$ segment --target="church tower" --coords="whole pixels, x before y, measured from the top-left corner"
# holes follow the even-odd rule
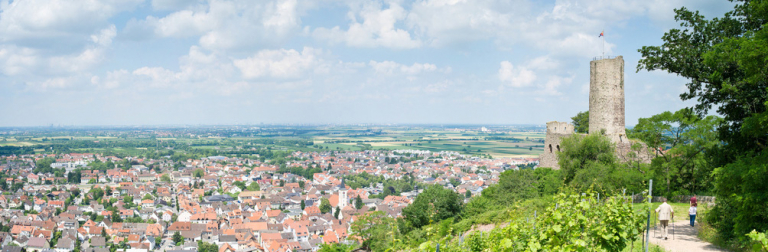
[[[342,181],[339,187],[339,192],[338,190],[339,196],[339,200],[338,207],[343,210],[348,204],[349,201],[348,196],[348,192],[345,185],[344,180],[342,177]]]

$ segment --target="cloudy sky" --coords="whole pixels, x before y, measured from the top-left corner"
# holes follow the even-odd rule
[[[310,0],[206,1],[184,0],[1,0],[0,7],[0,126],[81,125],[251,124],[264,123],[459,123],[482,124],[541,124],[553,120],[567,121],[578,112],[588,110],[589,60],[602,54],[603,40],[597,36],[605,30],[605,55],[624,55],[627,125],[634,125],[638,118],[688,106],[678,96],[684,89],[685,80],[662,72],[635,72],[640,46],[660,44],[663,32],[676,26],[673,9],[685,6],[712,17],[721,15],[733,5],[726,0],[497,0],[424,0],[410,1]]]

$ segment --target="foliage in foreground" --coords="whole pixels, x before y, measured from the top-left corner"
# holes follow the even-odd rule
[[[469,234],[464,240],[458,239],[453,239],[440,247],[441,251],[621,251],[633,241],[639,239],[642,232],[645,216],[644,212],[636,212],[630,202],[626,201],[621,197],[612,197],[601,202],[597,201],[596,193],[592,192],[583,195],[559,193],[555,198],[556,204],[551,205],[543,212],[535,218],[526,218],[522,216],[515,216],[507,226],[502,228],[496,228],[486,233],[476,231]],[[416,251],[434,251],[437,245],[436,241],[427,241],[414,248],[405,249]]]

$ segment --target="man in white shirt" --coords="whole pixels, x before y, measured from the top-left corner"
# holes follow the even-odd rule
[[[669,224],[669,220],[674,217],[674,212],[671,206],[672,205],[667,204],[667,200],[666,198],[662,198],[663,203],[655,210],[657,213],[659,217],[660,222],[662,229],[662,235],[666,241],[668,238],[668,233],[666,229]]]

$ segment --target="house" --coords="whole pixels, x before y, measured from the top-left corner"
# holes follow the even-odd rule
[[[134,216],[134,211],[129,209],[125,210],[119,210],[120,212],[120,217],[124,219],[126,218],[130,218]]]
[[[148,199],[144,200],[141,201],[142,207],[143,208],[147,208],[154,207],[154,200]]]
[[[39,237],[30,237],[25,247],[27,252],[38,252],[49,249],[50,247],[48,242],[45,238]]]
[[[106,248],[106,241],[105,237],[97,236],[93,237],[92,236],[90,243],[90,247],[95,248]]]
[[[62,237],[64,238],[59,239],[58,243],[56,244],[55,251],[58,252],[69,252],[74,251],[75,246],[75,242],[67,237]]]

